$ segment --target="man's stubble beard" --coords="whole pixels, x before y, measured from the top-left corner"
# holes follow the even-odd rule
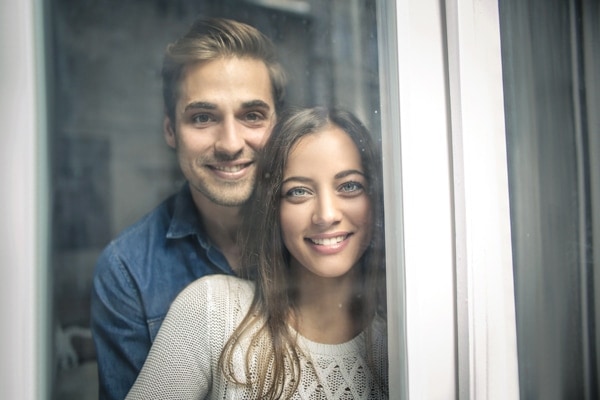
[[[190,182],[190,185],[197,191],[214,204],[226,207],[238,207],[243,205],[249,198],[252,192],[255,182],[255,177],[229,183],[227,182],[221,182],[217,184],[203,180],[202,182],[194,183]]]

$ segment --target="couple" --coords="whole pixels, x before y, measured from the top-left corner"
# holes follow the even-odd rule
[[[99,259],[94,285],[92,316],[103,398],[128,390],[146,356],[150,343],[155,343],[128,398],[383,398],[387,397],[387,359],[382,286],[383,262],[380,162],[367,130],[348,112],[318,108],[290,112],[280,117],[259,157],[255,153],[269,135],[283,90],[281,77],[272,58],[257,54],[257,45],[267,43],[247,25],[221,20],[208,23],[211,40],[227,47],[211,58],[199,58],[216,48],[191,49],[200,36],[191,33],[169,48],[163,75],[166,110],[165,133],[168,144],[175,148],[189,186],[114,241]],[[164,313],[177,293],[187,286],[173,304],[155,340]],[[239,47],[255,37],[252,51]],[[238,277],[217,275],[193,281],[200,276],[218,273],[234,275]],[[244,220],[238,235],[238,221]]]

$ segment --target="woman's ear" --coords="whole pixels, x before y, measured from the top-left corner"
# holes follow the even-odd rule
[[[165,116],[163,122],[163,133],[165,140],[170,147],[175,149],[177,148],[177,144],[175,132],[174,124],[168,116]]]

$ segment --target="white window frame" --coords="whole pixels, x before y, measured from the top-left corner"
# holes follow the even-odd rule
[[[384,150],[390,351],[390,399],[518,399],[518,381],[508,193],[497,0],[378,0],[381,43],[382,135]],[[0,73],[0,125],[2,129],[0,182],[5,189],[0,199],[0,269],[0,319],[3,323],[0,345],[0,398],[48,399],[50,331],[47,319],[48,289],[48,204],[43,44],[41,0],[0,1],[0,49],[4,55]]]
[[[390,399],[519,399],[519,392],[504,117],[498,4],[496,0],[446,0],[399,0],[379,2],[382,104],[382,130],[386,209],[386,245],[388,261],[388,301],[402,312],[389,314],[390,352]]]
[[[49,399],[50,352],[52,333],[48,319],[50,315],[48,229],[49,225],[48,168],[46,124],[45,72],[42,0],[30,0],[20,1],[0,0],[0,91],[0,184],[3,188],[0,197],[0,285],[0,319],[2,326],[0,337],[0,399]]]

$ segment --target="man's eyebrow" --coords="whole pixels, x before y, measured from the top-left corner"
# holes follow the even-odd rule
[[[198,109],[213,110],[217,109],[217,108],[216,104],[208,102],[198,101],[199,102],[194,102],[187,104],[184,110],[184,112],[190,110]]]
[[[269,109],[271,108],[268,103],[267,103],[262,100],[257,99],[255,100],[248,101],[242,103],[242,107],[245,108],[253,108],[258,107],[262,108]]]
[[[195,102],[191,102],[185,106],[184,111],[201,109],[206,110],[215,110],[218,108],[216,104],[208,102],[200,101]],[[258,99],[257,100],[253,100],[242,103],[242,108],[246,109],[253,108],[263,108],[268,110],[272,109],[271,108],[268,103]]]

